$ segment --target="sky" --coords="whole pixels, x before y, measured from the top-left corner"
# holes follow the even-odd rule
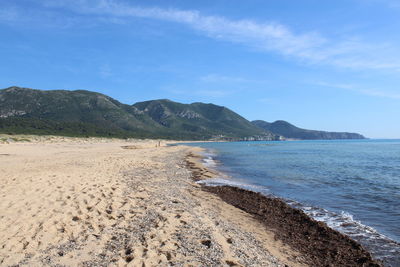
[[[245,0],[206,0],[198,1],[176,0],[69,0],[0,0],[0,88],[16,86],[47,90],[54,89],[82,89],[104,93],[126,104],[155,99],[168,99],[184,103],[203,102],[226,106],[249,120],[261,119],[266,121],[285,120],[302,128],[335,131],[357,132],[371,138],[400,138],[400,1],[396,0]]]

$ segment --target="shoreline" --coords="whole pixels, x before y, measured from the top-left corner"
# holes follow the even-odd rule
[[[180,266],[249,266],[294,267],[317,266],[310,262],[309,256],[279,235],[279,231],[266,225],[260,214],[257,218],[258,210],[252,211],[240,204],[247,203],[254,208],[257,203],[251,203],[254,192],[236,192],[232,187],[216,193],[217,188],[206,188],[196,183],[196,179],[212,178],[218,176],[217,172],[202,165],[198,152],[203,149],[184,145],[170,146],[174,141],[156,140],[123,140],[66,138],[62,137],[41,137],[30,142],[24,141],[0,145],[0,163],[3,173],[0,178],[3,185],[0,189],[0,262],[1,266]],[[283,212],[277,219],[289,224],[294,219]],[[379,266],[363,264],[358,266]]]
[[[187,154],[197,152],[196,148],[185,146],[166,146],[167,142],[159,143],[153,140],[110,140],[96,139],[42,138],[36,141],[5,144],[0,144],[0,164],[2,168],[0,195],[0,266],[202,266],[245,266],[298,267],[309,266],[304,263],[303,256],[281,242],[274,239],[272,232],[262,230],[262,224],[245,212],[223,201],[217,196],[204,190],[192,180],[192,173],[186,166],[185,158]]]
[[[274,232],[275,238],[299,252],[305,257],[305,262],[313,266],[384,266],[381,262],[374,260],[371,255],[362,245],[345,235],[329,227],[324,222],[318,222],[308,216],[301,210],[291,207],[284,201],[278,198],[270,197],[259,193],[233,186],[208,186],[203,184],[201,187],[204,191],[212,193],[216,195],[226,202],[250,214],[260,222],[261,222],[266,230]],[[200,155],[190,155],[186,158],[188,168],[192,169],[194,182],[217,176],[217,171],[209,169],[202,164]]]

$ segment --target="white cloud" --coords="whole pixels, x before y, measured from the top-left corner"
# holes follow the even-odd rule
[[[287,26],[274,22],[258,22],[251,20],[234,20],[219,16],[204,15],[197,11],[187,10],[141,7],[134,6],[117,0],[79,0],[73,1],[61,0],[57,1],[42,0],[42,4],[47,8],[56,11],[60,8],[67,9],[78,15],[93,16],[93,20],[106,21],[113,23],[113,21],[129,20],[131,18],[139,18],[166,21],[185,25],[211,38],[235,43],[239,43],[260,51],[277,53],[288,58],[293,58],[309,64],[327,65],[358,70],[373,69],[400,72],[400,53],[399,46],[395,44],[367,42],[353,37],[346,39],[338,40],[326,37],[316,32],[296,33]]]
[[[288,57],[292,57],[307,63],[316,64],[323,64],[355,69],[383,69],[395,71],[400,71],[400,52],[395,45],[387,44],[370,44],[354,38],[339,41],[331,40],[316,33],[296,33],[291,30],[287,26],[273,22],[266,22],[262,23],[249,20],[231,20],[224,17],[203,15],[197,11],[187,10],[138,7],[124,4],[118,1],[102,0],[81,0],[71,5],[69,1],[50,1],[50,6],[61,6],[69,8],[79,13],[126,18],[131,17],[162,20],[184,24],[212,38],[239,43],[264,51],[275,52]]]

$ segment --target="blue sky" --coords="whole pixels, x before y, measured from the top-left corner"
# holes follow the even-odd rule
[[[396,0],[338,0],[334,1],[308,0],[204,0],[200,1],[172,0],[167,1],[103,0],[0,0],[0,89],[15,85],[40,89],[84,89],[104,93],[126,104],[145,100],[165,98],[185,103],[204,102],[227,106],[249,120],[260,119],[271,121],[282,119],[304,128],[337,131],[354,131],[373,138],[400,138],[400,2]]]

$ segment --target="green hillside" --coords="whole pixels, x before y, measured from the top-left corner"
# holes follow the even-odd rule
[[[51,90],[47,91],[16,87],[0,90],[0,133],[17,134],[45,134],[75,136],[102,136],[126,138],[130,137],[143,138],[159,138],[183,140],[279,140],[283,138],[304,139],[357,139],[364,138],[361,134],[352,133],[328,132],[301,129],[285,121],[278,121],[271,123],[259,120],[251,122],[225,107],[212,104],[199,103],[183,104],[164,99],[141,102],[131,105],[124,104],[103,94],[82,90],[71,91],[65,90]]]
[[[252,122],[252,124],[261,128],[267,131],[270,131],[278,135],[281,135],[287,138],[306,140],[315,140],[322,139],[320,140],[341,139],[365,139],[365,137],[357,133],[339,132],[333,132],[310,130],[302,129],[295,126],[285,121],[280,120],[270,123],[261,120],[257,120]]]
[[[219,137],[240,138],[251,137],[264,138],[268,139],[276,137],[268,132],[254,126],[247,120],[225,107],[209,104],[200,103],[184,104],[179,103],[168,100],[153,100],[137,103],[134,105],[138,110],[149,116],[155,121],[161,125],[171,130],[178,131],[184,135],[194,135],[198,139],[207,139]]]
[[[211,104],[194,103],[190,104],[183,104],[165,100],[158,100],[142,102],[131,105],[124,104],[103,94],[81,90],[72,91],[62,90],[55,90],[47,91],[16,87],[0,90],[0,132],[15,134],[23,133],[80,136],[140,137],[153,138],[163,138],[187,140],[206,140],[213,139],[236,140],[259,139],[274,139],[274,135],[255,126],[245,119],[226,108]]]

